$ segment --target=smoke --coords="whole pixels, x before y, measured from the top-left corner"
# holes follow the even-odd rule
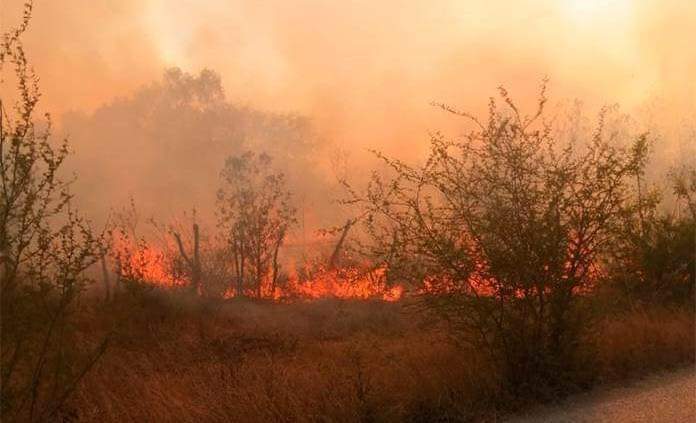
[[[524,104],[533,102],[541,78],[549,75],[553,99],[581,98],[590,110],[606,103],[621,103],[625,110],[651,115],[653,128],[679,127],[694,116],[696,54],[690,44],[696,6],[683,1],[581,0],[466,1],[399,0],[335,2],[316,0],[283,1],[161,0],[38,1],[26,45],[38,74],[42,76],[43,106],[58,115],[73,110],[93,117],[92,121],[61,119],[58,123],[74,136],[78,156],[85,143],[94,143],[92,154],[84,154],[77,172],[98,177],[89,160],[98,156],[101,143],[110,138],[112,154],[126,155],[156,141],[113,129],[114,122],[89,132],[77,125],[92,125],[98,114],[123,103],[115,98],[130,98],[161,77],[163,69],[175,65],[196,76],[203,67],[218,71],[228,101],[236,107],[282,115],[293,112],[307,119],[317,142],[327,144],[313,152],[325,167],[333,150],[348,150],[354,167],[363,162],[366,148],[377,148],[389,154],[414,157],[425,148],[428,130],[456,130],[460,123],[428,105],[433,101],[445,102],[476,113],[485,111],[487,99],[501,83]],[[101,181],[112,190],[130,176],[133,194],[150,192],[137,182],[165,185],[172,172],[152,173],[146,181],[124,169],[101,176],[119,175],[117,181]],[[7,0],[0,5],[3,26],[12,24],[23,1]],[[664,136],[660,148],[677,152],[683,131],[660,129]],[[173,168],[186,168],[184,153],[165,157]],[[186,192],[192,192],[214,183],[207,177]],[[154,150],[148,163],[162,162]],[[330,178],[326,169],[315,178]]]
[[[219,175],[227,157],[242,154],[246,151],[266,152],[273,157],[272,167],[288,176],[299,206],[306,206],[306,196],[315,201],[325,197],[330,185],[321,181],[317,158],[324,154],[320,140],[314,132],[308,119],[299,115],[266,112],[228,102],[217,74],[207,69],[194,76],[172,67],[166,71],[160,80],[138,89],[129,97],[120,98],[100,107],[92,113],[73,112],[65,115],[63,121],[76,153],[69,166],[81,175],[74,185],[82,206],[87,208],[93,216],[103,217],[120,204],[126,203],[132,195],[144,217],[174,218],[182,212],[196,208],[198,217],[208,222],[214,221],[213,211],[220,180]],[[327,201],[312,205],[312,209],[327,210]]]

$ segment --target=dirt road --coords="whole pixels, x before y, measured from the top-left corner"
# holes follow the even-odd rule
[[[652,377],[634,383],[627,387],[599,390],[591,393],[570,398],[562,405],[535,410],[528,415],[510,419],[509,422],[520,423],[543,422],[629,422],[633,423],[644,422],[666,423],[677,422],[696,422],[696,369],[691,368]]]

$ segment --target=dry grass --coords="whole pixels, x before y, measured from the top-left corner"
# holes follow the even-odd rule
[[[85,319],[85,332],[94,337],[115,323],[115,330],[109,352],[83,382],[69,406],[82,421],[241,421],[442,421],[491,420],[506,407],[494,372],[479,353],[454,345],[445,328],[407,310],[403,304],[327,301],[296,305],[258,304],[240,301],[199,305],[171,297],[152,297],[135,301],[118,301],[98,311],[112,317]],[[602,323],[598,330],[596,368],[602,379],[620,379],[646,369],[657,369],[694,361],[694,321],[688,312],[663,310],[655,314],[635,313]]]
[[[652,308],[654,309],[638,309],[615,316],[605,318],[597,327],[596,358],[597,375],[601,381],[616,381],[652,372],[693,363],[695,358],[696,335],[694,321],[695,317],[692,309],[682,309]]]

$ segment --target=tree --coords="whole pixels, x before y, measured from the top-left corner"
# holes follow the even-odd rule
[[[190,287],[193,293],[198,294],[202,294],[201,277],[202,270],[200,256],[200,240],[199,225],[195,223],[192,225],[193,241],[192,254],[190,258],[186,252],[180,235],[177,231],[172,231],[174,237],[176,241],[179,252],[187,267],[191,276]]]
[[[615,249],[612,259],[608,264],[608,287],[615,291],[613,301],[633,307],[642,304],[675,304],[693,306],[693,295],[696,282],[696,257],[694,250],[696,243],[696,169],[685,165],[672,170],[669,175],[676,204],[675,213],[658,213],[657,208],[659,197],[655,194],[644,197],[635,205],[640,212],[634,214],[633,219],[627,219],[622,232],[618,238],[621,246]]]
[[[37,77],[30,68],[20,37],[28,28],[32,10],[32,2],[25,4],[24,17],[19,27],[2,35],[0,46],[0,69],[3,81],[13,80],[17,83],[16,101],[12,109],[4,96],[0,101],[0,234],[1,356],[0,410],[3,421],[16,419],[26,421],[55,419],[79,380],[90,368],[103,351],[105,342],[86,354],[71,342],[70,317],[77,298],[90,281],[83,272],[105,253],[102,235],[94,233],[71,204],[70,183],[60,179],[59,173],[69,153],[67,139],[57,143],[51,137],[50,117],[46,115],[45,127],[35,124],[35,112],[40,96]],[[14,70],[13,75],[4,73],[8,68]]]
[[[676,195],[679,206],[685,208],[686,218],[696,222],[696,167],[687,165],[683,165],[676,168],[671,171],[670,177],[674,194]]]
[[[139,210],[145,215],[163,218],[159,214],[163,208],[185,209],[192,204],[199,206],[203,221],[215,217],[206,213],[215,207],[215,190],[200,189],[201,186],[217,186],[220,168],[224,165],[224,158],[249,150],[269,152],[287,177],[301,180],[307,186],[320,179],[316,177],[317,138],[309,118],[291,113],[271,113],[239,104],[226,96],[219,74],[206,68],[193,75],[176,68],[166,69],[161,78],[107,103],[88,114],[80,112],[70,113],[64,117],[62,126],[71,134],[71,142],[78,151],[70,162],[83,178],[73,187],[77,194],[90,196],[89,213],[96,217],[106,217],[114,206],[114,200],[125,202],[131,193],[137,193]],[[318,184],[316,190],[329,188]],[[304,169],[294,176],[294,169]],[[130,169],[125,175],[123,168]]]
[[[274,173],[271,165],[272,161],[269,155],[248,152],[241,155],[228,158],[221,173],[222,185],[218,192],[218,215],[233,259],[235,278],[235,291],[237,296],[245,296],[245,286],[250,285],[259,299],[264,295],[264,283],[269,294],[274,294],[280,270],[279,251],[291,226],[296,223],[296,211],[291,202],[291,194],[285,186],[283,173]]]
[[[448,140],[439,133],[432,135],[429,154],[423,165],[415,166],[377,153],[391,172],[387,177],[375,172],[364,193],[347,186],[350,196],[345,202],[363,207],[361,226],[366,238],[356,248],[387,268],[392,277],[410,283],[429,295],[420,296],[422,304],[451,322],[465,341],[489,353],[507,388],[517,395],[524,395],[526,390],[542,390],[560,383],[576,350],[585,316],[580,313],[578,297],[592,287],[598,273],[598,263],[610,247],[625,219],[633,193],[631,182],[645,164],[647,137],[639,135],[632,149],[618,148],[604,129],[604,113],[600,117],[595,133],[582,145],[559,137],[544,117],[545,83],[534,115],[524,117],[504,89],[500,88],[501,103],[491,98],[487,122],[444,105],[439,107],[470,122],[475,128],[461,139]]]

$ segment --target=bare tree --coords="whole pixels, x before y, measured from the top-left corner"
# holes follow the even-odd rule
[[[696,167],[683,165],[672,170],[670,176],[673,186],[673,191],[677,198],[680,207],[682,206],[686,209],[686,213],[690,214],[690,218],[694,221],[696,221]]]
[[[245,287],[248,283],[259,299],[263,296],[264,282],[272,293],[275,289],[279,270],[278,254],[289,229],[296,222],[295,209],[291,204],[291,195],[285,186],[285,179],[281,173],[274,173],[271,164],[271,158],[265,154],[258,155],[248,152],[242,155],[228,158],[221,173],[222,186],[218,192],[218,214],[220,221],[220,226],[224,229],[234,264],[235,280],[235,290],[238,296],[245,296]]]
[[[179,252],[190,272],[191,278],[190,286],[193,292],[198,294],[202,294],[201,275],[202,271],[200,255],[200,236],[198,224],[194,223],[192,227],[193,237],[193,249],[191,257],[186,252],[180,234],[174,231],[172,232],[177,244]]]
[[[43,421],[56,419],[61,408],[80,380],[102,353],[106,343],[102,343],[95,351],[83,352],[71,341],[70,316],[76,299],[90,281],[83,272],[105,254],[103,237],[93,233],[87,223],[71,206],[70,183],[59,179],[59,171],[68,154],[67,139],[57,143],[51,137],[50,117],[46,115],[45,125],[36,125],[35,109],[40,97],[37,76],[32,73],[20,38],[28,27],[33,5],[29,1],[25,6],[23,21],[17,29],[3,34],[0,43],[0,67],[3,82],[15,80],[17,85],[17,100],[12,109],[4,98],[0,99],[0,253],[2,270],[0,283],[1,307],[1,368],[0,409],[2,420]],[[8,68],[14,71],[14,75],[4,73]]]
[[[341,234],[337,242],[329,259],[328,264],[328,269],[334,269],[338,266],[341,252],[343,248],[346,239],[351,226],[356,222],[350,218],[344,225],[341,230]]]
[[[100,257],[100,263],[102,275],[102,280],[104,287],[104,297],[105,301],[109,301],[111,298],[111,284],[110,275],[106,260],[106,253]]]
[[[536,110],[532,116],[523,116],[504,89],[499,89],[503,106],[491,98],[487,122],[440,104],[442,109],[466,119],[475,128],[461,139],[449,140],[437,133],[431,137],[430,153],[422,166],[413,166],[377,153],[390,170],[392,176],[382,176],[375,172],[364,194],[349,188],[349,203],[362,205],[365,215],[360,224],[367,239],[356,247],[376,262],[385,264],[392,276],[411,283],[427,294],[421,297],[422,303],[459,328],[462,339],[488,352],[502,375],[505,385],[519,395],[525,389],[543,389],[561,380],[577,344],[585,315],[579,312],[578,294],[592,287],[597,275],[599,261],[612,245],[616,233],[621,229],[627,213],[633,213],[630,200],[634,195],[631,183],[644,164],[646,136],[639,136],[633,149],[624,150],[614,145],[604,130],[604,113],[600,117],[595,133],[582,145],[555,137],[552,126],[544,120],[545,84]]]

